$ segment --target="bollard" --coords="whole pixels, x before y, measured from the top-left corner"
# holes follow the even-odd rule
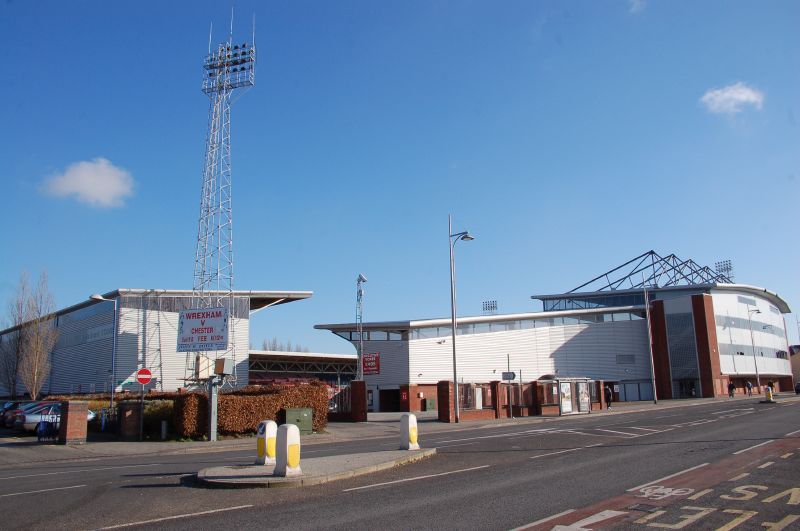
[[[418,432],[416,416],[414,414],[404,413],[401,417],[401,427],[400,431],[401,441],[401,450],[419,450],[420,448],[418,441]]]
[[[765,389],[765,401],[768,402],[774,402],[773,390],[771,386],[767,386]]]
[[[274,475],[280,477],[286,477],[302,475],[300,464],[300,453],[301,447],[299,430],[297,426],[292,424],[284,424],[278,428],[277,435],[277,448],[276,463]]]
[[[257,438],[257,454],[256,465],[266,465],[275,464],[276,448],[276,437],[278,429],[277,424],[273,421],[269,420],[265,420],[258,425]]]
[[[162,420],[161,423],[161,440],[163,441],[167,439],[167,435],[168,429],[167,430],[168,425],[166,420]]]

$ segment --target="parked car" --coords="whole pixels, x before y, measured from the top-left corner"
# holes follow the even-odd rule
[[[8,428],[13,428],[17,416],[33,408],[40,406],[42,402],[33,401],[31,402],[20,402],[17,407],[6,410],[2,419],[2,425]]]
[[[39,407],[33,408],[18,416],[15,422],[15,428],[27,431],[31,431],[38,432],[40,422],[53,422],[57,424],[60,422],[60,403],[45,403]],[[87,423],[97,417],[93,410],[88,410],[87,417]]]

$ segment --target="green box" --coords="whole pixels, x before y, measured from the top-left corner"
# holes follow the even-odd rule
[[[425,399],[425,411],[433,411],[437,410],[436,399],[428,398],[429,399]]]
[[[310,435],[313,431],[313,409],[309,408],[285,408],[285,423],[289,424],[293,424],[297,426],[301,435]]]

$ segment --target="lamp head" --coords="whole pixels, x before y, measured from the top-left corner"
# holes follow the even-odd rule
[[[367,282],[367,278],[362,274],[359,274],[357,281],[358,282],[363,282],[361,283]]]
[[[466,233],[460,237],[461,240],[466,241],[470,241],[476,239],[468,232]]]
[[[109,299],[105,299],[102,295],[96,293],[89,296],[90,300],[101,301],[105,301]]]

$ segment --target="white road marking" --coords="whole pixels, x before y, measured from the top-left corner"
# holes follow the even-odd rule
[[[444,445],[436,447],[437,448],[444,448],[455,447],[471,445],[478,444],[475,442],[470,442],[468,443],[464,443],[448,445]]]
[[[796,431],[791,432],[785,435],[785,437],[787,437],[800,433],[800,430],[796,430]]]
[[[553,455],[563,454],[564,453],[571,452],[588,448],[596,447],[601,445],[601,443],[597,443],[592,445],[563,450],[555,452],[548,453],[530,457],[530,459],[536,459]]]
[[[549,429],[542,429],[528,430],[520,432],[516,432],[504,434],[498,434],[465,438],[459,439],[453,439],[440,441],[436,441],[439,443],[460,442],[496,438],[510,437],[517,436],[535,434],[539,434],[546,433],[553,430]]]
[[[763,464],[758,467],[760,469],[764,469],[774,464],[775,463],[771,461]]]
[[[114,525],[100,528],[97,531],[122,528],[148,524],[172,520],[199,516],[216,513],[249,508],[253,507],[253,505],[243,505],[231,507],[197,512],[147,520]]]
[[[483,465],[480,466],[463,469],[452,471],[409,478],[386,482],[379,483],[346,489],[341,492],[347,492],[382,486],[413,481],[454,474],[487,468],[492,465]]]
[[[789,453],[784,454],[780,456],[782,459],[786,459],[792,456],[793,454],[793,452],[789,452]]]
[[[74,486],[62,487],[29,491],[16,493],[4,494],[0,495],[0,498],[4,497],[8,497],[21,495],[41,493],[46,492],[62,490],[79,488],[86,487],[86,485],[76,485]]]
[[[720,414],[732,412],[747,411],[752,411],[755,409],[753,408],[740,408],[738,409],[725,410],[723,411],[712,412],[712,414]]]
[[[692,467],[676,473],[660,478],[646,483],[626,490],[628,492],[632,492],[651,485],[662,482],[664,481],[678,476],[695,470],[704,467],[710,463],[704,463],[699,465]]]
[[[713,491],[714,490],[709,488],[698,492],[688,498],[688,499],[692,500],[696,500],[705,495]]]
[[[734,482],[744,478],[750,475],[750,473],[743,473],[729,479],[728,481]]]
[[[738,455],[745,452],[758,447],[774,442],[774,440],[769,440],[755,445],[733,453],[732,455]]]
[[[598,431],[621,434],[631,438],[639,437],[642,435],[632,433],[613,430],[603,429],[597,428]]]
[[[555,526],[553,530],[575,530],[588,529],[590,525],[623,515],[627,514],[627,512],[616,511],[612,510],[605,510],[583,519],[568,526]]]
[[[0,480],[15,479],[34,477],[57,475],[77,473],[118,469],[144,467],[161,466],[163,465],[155,463],[153,464],[129,465],[94,468],[90,469],[82,469],[53,472],[35,474],[31,474],[14,476],[0,477]]]
[[[555,514],[545,518],[535,521],[513,529],[510,531],[521,531],[541,524],[561,517],[571,513],[575,512],[575,509],[571,509]]]
[[[655,432],[657,433],[661,431],[656,429],[646,428],[630,426],[629,429],[634,429],[646,431],[651,432]]]

